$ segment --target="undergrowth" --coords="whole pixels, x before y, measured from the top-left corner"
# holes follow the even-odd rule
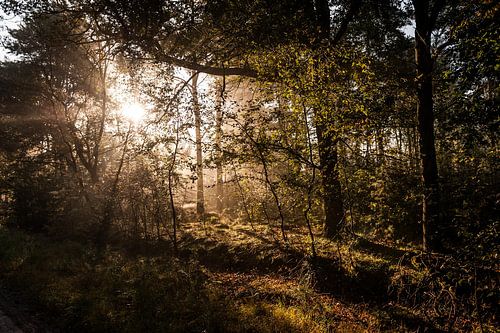
[[[284,280],[249,274],[211,272],[195,259],[181,259],[168,255],[131,254],[130,250],[108,248],[100,253],[91,244],[72,241],[57,241],[42,235],[0,228],[0,277],[8,288],[18,291],[34,311],[43,313],[44,320],[51,323],[55,331],[70,332],[324,332],[331,328],[346,324],[332,319],[335,314],[334,308],[326,311],[319,302],[313,302],[312,291],[295,284],[283,289]],[[361,330],[365,325],[349,323],[350,330]],[[241,287],[245,275],[248,284]]]
[[[229,224],[224,228],[215,224],[206,232],[184,236],[179,256],[173,256],[167,244],[143,243],[118,243],[99,250],[91,243],[57,238],[0,227],[0,278],[9,289],[17,290],[36,312],[43,313],[44,320],[51,323],[55,331],[72,332],[349,332],[456,331],[494,332],[498,313],[498,275],[491,270],[487,273],[453,261],[447,257],[432,256],[376,244],[366,244],[360,240],[349,243],[337,244],[318,238],[318,257],[310,257],[302,250],[290,246],[278,247],[262,246],[267,242],[251,241],[250,233],[236,230]]]

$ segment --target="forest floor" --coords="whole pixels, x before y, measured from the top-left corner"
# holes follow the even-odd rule
[[[278,226],[244,224],[238,221],[212,219],[201,227],[198,221],[183,226],[183,242],[186,249],[183,255],[193,257],[192,251],[197,251],[196,257],[209,273],[211,282],[219,285],[241,310],[249,316],[271,321],[263,326],[279,323],[283,328],[290,327],[295,331],[310,332],[315,331],[356,332],[399,331],[433,326],[423,320],[413,317],[408,313],[404,315],[402,309],[397,310],[385,301],[389,286],[387,271],[390,264],[397,264],[400,257],[408,251],[392,247],[379,246],[379,255],[373,255],[373,249],[366,251],[360,248],[355,251],[348,250],[352,244],[333,242],[325,239],[315,232],[315,248],[317,256],[312,259],[308,233],[303,227],[287,228],[286,233],[288,242],[284,243]],[[390,316],[397,312],[399,316]]]
[[[279,228],[266,225],[253,225],[227,219],[210,218],[204,221],[183,222],[179,231],[179,252],[173,256],[170,241],[115,241],[103,250],[86,243],[56,236],[34,235],[0,227],[0,276],[2,283],[18,293],[15,298],[23,300],[32,313],[43,313],[48,326],[55,332],[350,332],[391,332],[494,331],[494,325],[481,324],[458,313],[458,300],[441,296],[425,299],[432,292],[417,260],[419,253],[414,250],[379,244],[359,238],[334,243],[315,234],[316,258],[311,256],[310,243],[306,230],[299,227],[287,228],[288,243],[283,242]],[[404,301],[408,295],[419,298],[419,302]],[[37,332],[29,329],[23,332]]]

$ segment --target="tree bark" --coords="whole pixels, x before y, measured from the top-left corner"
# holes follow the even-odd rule
[[[195,121],[195,133],[196,155],[196,163],[197,185],[197,215],[204,215],[204,191],[203,168],[202,141],[201,132],[201,112],[198,97],[198,91],[197,87],[198,81],[198,72],[192,77],[192,90],[193,106],[193,110]]]
[[[216,209],[218,214],[221,214],[223,210],[223,177],[222,154],[222,118],[223,90],[223,86],[218,82],[216,86],[216,104],[215,108],[216,114],[215,142],[216,162]]]
[[[340,179],[339,180],[337,141],[336,134],[328,125],[334,126],[333,121],[321,116],[321,110],[315,110],[315,115],[316,129],[318,141],[318,151],[320,159],[320,170],[322,182],[323,202],[325,216],[323,228],[324,237],[333,238],[339,237],[344,219],[343,203]],[[331,28],[330,27],[330,13],[328,0],[315,0],[316,18],[318,33],[318,39],[315,48],[319,48],[320,44],[330,41]],[[333,43],[337,43],[340,39],[340,35],[345,32],[339,33],[334,38]]]
[[[430,7],[430,1],[414,0],[413,4],[415,11],[415,19],[416,23],[415,36],[415,57],[417,70],[416,74],[417,94],[418,103],[417,110],[419,140],[420,162],[422,167],[423,199],[423,216],[422,220],[423,240],[423,247],[425,251],[439,251],[441,248],[441,241],[439,233],[440,213],[440,197],[438,171],[436,156],[434,130],[433,91],[432,73],[433,71],[433,61],[431,51],[431,36],[434,26],[438,8],[436,3],[432,9]]]
[[[326,238],[339,238],[344,220],[344,214],[342,194],[338,168],[338,159],[337,140],[331,130],[326,130],[322,124],[317,124],[316,128],[318,140],[318,146],[320,162],[320,167],[322,183],[323,199],[324,210],[325,216],[323,233]]]

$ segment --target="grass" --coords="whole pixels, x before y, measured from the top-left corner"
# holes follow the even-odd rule
[[[37,307],[50,316],[57,327],[66,331],[116,332],[163,331],[181,332],[186,329],[196,331],[207,326],[207,322],[210,318],[200,317],[198,313],[207,313],[207,296],[204,289],[206,276],[199,267],[189,262],[182,262],[174,258],[127,257],[119,251],[109,250],[100,255],[90,245],[71,242],[60,242],[54,243],[42,236],[30,236],[2,229],[0,238],[2,242],[0,256],[2,264],[1,277],[11,287],[21,291],[34,300],[33,306]]]
[[[237,222],[215,220],[204,225],[198,222],[186,223],[181,227],[180,256],[173,256],[167,243],[117,243],[100,252],[90,243],[58,239],[0,227],[0,277],[10,289],[21,291],[33,310],[43,314],[43,320],[51,323],[56,330],[76,332],[379,332],[396,332],[426,329],[438,330],[442,327],[405,302],[397,302],[396,293],[388,294],[389,290],[405,279],[409,284],[416,285],[426,278],[423,272],[400,264],[398,256],[393,254],[404,249],[384,248],[379,251],[355,243],[340,245],[318,237],[318,257],[313,259],[307,256],[307,234],[298,228],[289,231],[291,243],[285,245],[271,233],[269,226],[248,226]],[[474,324],[455,321],[463,327],[475,328]]]

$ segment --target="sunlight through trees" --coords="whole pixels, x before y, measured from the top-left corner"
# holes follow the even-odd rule
[[[473,331],[486,332],[498,325],[499,182],[498,167],[499,130],[499,6],[495,1],[437,0],[408,1],[318,0],[255,1],[251,0],[39,0],[0,1],[2,48],[0,55],[0,242],[0,280],[11,288],[24,288],[50,312],[47,317],[61,319],[61,331],[116,332],[187,332]]]

